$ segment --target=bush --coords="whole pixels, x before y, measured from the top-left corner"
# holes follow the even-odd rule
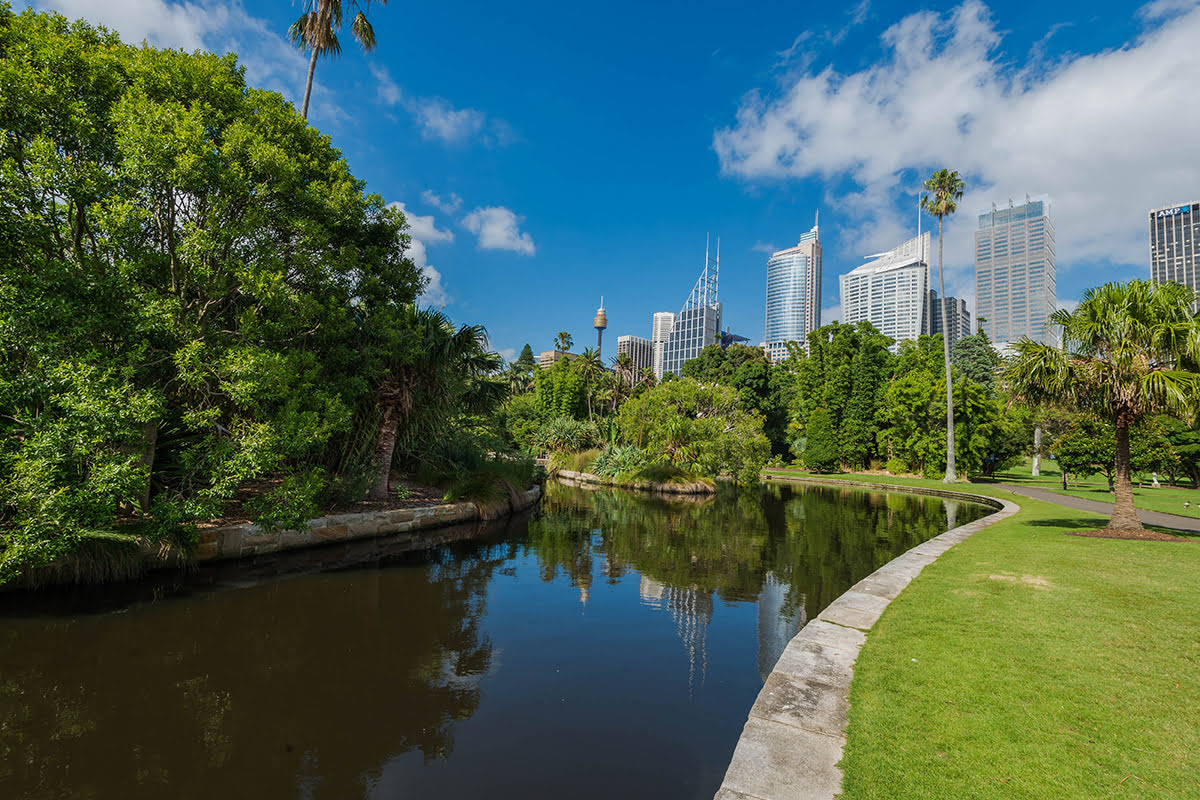
[[[637,447],[631,446],[612,446],[601,453],[591,465],[591,471],[599,476],[610,478],[632,475],[647,465],[648,459],[645,453]]]
[[[595,448],[577,452],[556,452],[551,455],[549,462],[550,468],[580,472],[592,472],[594,463],[601,454],[600,450]]]
[[[909,472],[907,464],[900,459],[893,458],[886,461],[885,470],[889,473],[895,475],[901,475]]]
[[[823,408],[817,408],[811,416],[806,427],[806,443],[803,455],[805,466],[816,473],[837,471],[840,463],[838,446],[835,433],[828,412]]]
[[[593,448],[600,444],[599,432],[594,422],[578,420],[564,415],[550,420],[539,428],[534,438],[535,445],[552,452],[576,452]]]

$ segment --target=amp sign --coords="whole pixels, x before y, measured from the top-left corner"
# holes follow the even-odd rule
[[[1166,217],[1189,213],[1192,208],[1188,205],[1183,205],[1178,207],[1163,209],[1158,211],[1155,216],[1158,218]]]

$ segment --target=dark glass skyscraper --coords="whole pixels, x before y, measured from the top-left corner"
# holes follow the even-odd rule
[[[975,241],[976,288],[976,319],[996,346],[1002,348],[1025,337],[1041,343],[1052,343],[1054,334],[1047,320],[1056,308],[1056,260],[1055,237],[1048,200],[1026,201],[1026,203],[992,211],[979,215]]]
[[[1149,211],[1149,223],[1151,279],[1156,282],[1177,282],[1200,292],[1200,277],[1197,273],[1198,262],[1197,249],[1200,244],[1200,202],[1163,207]]]

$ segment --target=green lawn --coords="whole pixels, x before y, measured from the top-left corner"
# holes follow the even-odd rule
[[[1022,513],[980,532],[930,565],[889,607],[869,635],[856,667],[852,687],[843,797],[853,800],[919,798],[1200,798],[1200,538],[1184,543],[1109,540],[1065,536],[1063,530],[1098,528],[1105,518],[1023,498],[988,485],[962,485],[963,490],[1014,499]],[[939,487],[938,481],[857,475],[866,481]]]
[[[1061,488],[1061,473],[1055,461],[1043,461],[1041,475],[1035,478],[1030,475],[1029,464],[996,475],[996,480],[1027,485],[1046,490],[1090,500],[1109,503],[1113,502],[1112,494],[1108,491],[1107,481],[1101,476],[1091,476],[1085,480],[1070,480],[1066,491]],[[1160,476],[1161,485],[1158,489],[1148,485],[1149,478],[1147,475],[1147,485],[1134,486],[1136,508],[1200,518],[1200,492],[1189,486],[1173,487],[1167,486],[1165,476]]]

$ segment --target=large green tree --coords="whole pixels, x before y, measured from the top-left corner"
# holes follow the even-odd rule
[[[366,53],[371,51],[377,46],[374,31],[366,15],[371,0],[303,0],[303,13],[289,28],[289,37],[298,48],[311,51],[301,112],[301,116],[306,119],[310,100],[317,58],[324,55],[333,56],[341,55],[341,48],[338,33],[342,26],[344,13],[352,12],[351,32]],[[382,5],[387,5],[387,0],[375,0]]]
[[[1049,318],[1062,332],[1061,348],[1024,339],[1016,344],[1016,355],[1004,372],[1004,379],[1017,399],[1034,404],[1059,403],[1112,421],[1114,428],[1115,505],[1107,528],[1116,531],[1142,531],[1136,512],[1132,487],[1130,430],[1148,415],[1166,413],[1182,417],[1193,417],[1200,401],[1200,325],[1191,311],[1195,293],[1179,284],[1134,280],[1127,283],[1111,283],[1087,291],[1075,311],[1059,310]]]
[[[147,536],[186,535],[192,521],[219,516],[240,486],[271,475],[282,479],[261,509],[264,521],[301,522],[354,460],[356,431],[368,423],[400,308],[420,291],[419,271],[405,255],[404,217],[364,190],[328,139],[309,127],[278,94],[247,87],[235,57],[124,46],[115,35],[56,15],[14,14],[3,6],[0,16],[0,321],[0,581],[73,550],[82,538],[137,518]]]
[[[955,213],[957,201],[961,199],[966,184],[956,171],[942,169],[935,172],[922,186],[927,193],[920,200],[921,208],[938,219],[938,276],[943,327],[948,328],[948,320],[943,271],[943,253],[944,249],[943,228],[944,218]],[[955,432],[954,403],[949,334],[947,329],[943,337],[944,357],[944,378],[946,397],[946,467],[943,481],[949,483],[957,480],[955,457]]]

